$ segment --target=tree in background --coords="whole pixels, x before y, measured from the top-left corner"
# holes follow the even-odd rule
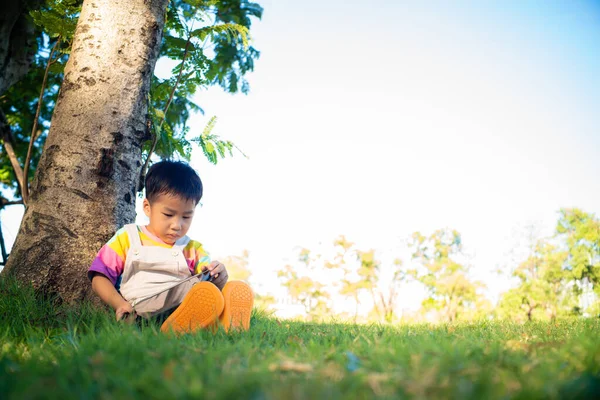
[[[580,297],[587,281],[597,293],[598,283],[600,221],[593,215],[577,209],[563,209],[560,213],[556,236],[548,239],[539,239],[533,226],[528,229],[527,244],[517,249],[521,261],[513,260],[516,267],[509,272],[516,282],[516,286],[502,294],[496,310],[480,292],[484,285],[469,278],[469,268],[464,264],[461,235],[456,231],[445,229],[437,231],[427,237],[418,232],[414,233],[408,243],[415,265],[407,268],[398,257],[389,265],[382,261],[375,250],[362,250],[342,235],[335,239],[333,255],[328,259],[303,248],[297,257],[304,264],[298,267],[287,266],[280,274],[286,286],[295,299],[321,298],[324,303],[338,294],[355,303],[354,320],[358,320],[358,307],[366,296],[371,298],[373,306],[371,316],[382,322],[395,322],[399,286],[413,278],[426,288],[429,296],[422,302],[422,312],[433,312],[432,320],[449,322],[480,319],[494,315],[523,321],[581,315],[585,311],[588,315],[600,312],[596,295],[586,310],[580,310]],[[323,277],[337,273],[336,282]],[[307,272],[309,276],[302,276],[301,271]]]
[[[41,43],[39,64],[11,88],[14,92],[2,97],[0,104],[6,115],[11,141],[3,141],[3,171],[12,171],[3,183],[12,182],[16,197],[21,196],[27,207],[11,256],[4,271],[47,292],[59,294],[64,300],[72,301],[80,299],[91,293],[85,279],[85,270],[99,248],[118,227],[135,219],[135,197],[152,156],[189,158],[192,142],[198,143],[211,162],[231,151],[234,145],[211,134],[214,119],[203,133],[188,141],[186,123],[190,112],[201,110],[188,99],[197,88],[217,84],[229,91],[248,90],[243,75],[251,69],[258,52],[248,45],[247,35],[251,17],[261,17],[262,7],[244,0],[221,1],[163,0],[84,1],[80,12],[81,1],[53,0],[46,3],[33,18],[44,31],[36,42]],[[155,61],[161,56],[179,60],[170,79],[153,78]],[[26,109],[19,107],[16,97],[39,92],[39,96],[31,98]],[[19,185],[18,168],[13,167],[15,158],[23,167],[23,182]],[[44,119],[44,108],[53,109],[52,124]],[[28,186],[29,171],[36,170],[30,194]],[[44,150],[37,164],[34,156],[39,153],[45,137]],[[78,25],[73,36],[68,35],[76,20]],[[42,65],[45,79],[37,83]],[[23,132],[22,144],[18,145],[18,132]],[[14,140],[13,155],[6,149]],[[32,119],[31,101],[36,111]],[[40,91],[31,89],[40,84]]]
[[[254,307],[268,312],[273,312],[273,307],[276,303],[275,297],[271,295],[267,295],[256,292],[254,294]]]
[[[358,311],[360,304],[360,293],[364,288],[358,276],[356,267],[357,255],[353,243],[346,239],[345,235],[341,235],[333,241],[335,252],[332,260],[325,262],[325,267],[329,270],[340,270],[342,275],[339,284],[339,294],[346,298],[351,299],[354,303],[354,314],[353,318],[356,322],[358,315]]]
[[[514,269],[512,276],[518,279],[518,286],[503,294],[498,307],[498,316],[530,321],[534,319],[547,318],[553,319],[560,315],[566,315],[572,313],[574,306],[573,283],[568,274],[563,267],[568,257],[568,252],[558,248],[542,238],[532,247],[530,255]]]
[[[471,313],[475,308],[479,298],[477,290],[483,287],[482,283],[472,281],[468,276],[468,267],[454,260],[462,253],[461,235],[456,231],[446,229],[436,231],[431,236],[426,237],[417,232],[412,235],[410,246],[413,252],[412,259],[419,263],[419,268],[411,270],[410,274],[425,286],[430,296],[423,303],[423,309],[428,310],[434,310],[438,312],[442,320],[453,322],[465,315]]]
[[[227,268],[229,280],[237,280],[248,281],[254,272],[249,267],[249,263],[250,252],[244,249],[240,255],[232,255],[219,258]],[[265,295],[255,292],[254,303],[255,307],[267,311],[271,311],[271,308],[276,302],[275,298],[270,295]]]
[[[244,250],[241,255],[232,255],[221,258],[222,262],[226,265],[229,277],[229,280],[237,280],[248,281],[252,274],[252,271],[249,267],[249,258],[250,254],[248,250]],[[269,295],[263,295],[255,292],[255,296],[254,301],[255,307],[268,311],[270,311],[271,307],[276,302],[274,297]]]
[[[394,259],[391,265],[386,265],[377,259],[377,255],[374,249],[366,251],[357,250],[357,257],[360,263],[357,273],[360,279],[357,283],[357,287],[368,291],[373,302],[373,308],[377,316],[379,321],[391,323],[395,318],[399,286],[409,278],[408,272],[404,269],[402,260],[398,258]],[[391,272],[390,279],[386,282],[384,276],[384,272]]]
[[[282,284],[288,291],[293,300],[299,302],[304,306],[307,317],[311,320],[319,320],[330,314],[331,309],[329,303],[330,295],[326,288],[326,285],[317,280],[322,268],[319,268],[319,256],[313,256],[309,249],[303,248],[299,250],[297,259],[300,265],[296,266],[288,264],[282,270],[278,271],[278,277],[282,280]],[[315,276],[314,280],[311,276]],[[297,272],[302,271],[302,273]]]
[[[296,267],[288,265],[278,273],[283,280],[283,284],[292,298],[304,304],[311,318],[319,317],[330,311],[329,301],[338,296],[354,301],[353,319],[357,322],[361,298],[363,294],[371,298],[375,318],[379,322],[392,322],[396,315],[396,304],[399,285],[409,276],[404,270],[401,260],[397,259],[389,266],[384,264],[377,258],[377,254],[374,250],[362,251],[353,243],[341,235],[333,241],[333,255],[325,257],[321,254],[316,254],[309,249],[303,248],[299,251],[298,258],[300,264]],[[318,305],[319,310],[314,309]]]
[[[249,262],[249,254],[248,250],[244,250],[240,256],[233,255],[222,258],[223,265],[226,265],[228,274],[230,280],[239,280],[248,281],[249,277],[252,275],[252,271],[248,268]]]
[[[577,284],[576,289],[581,293],[589,283],[592,287],[596,297],[600,296],[600,220],[594,214],[585,212],[576,208],[570,209],[561,209],[556,229],[557,237],[563,241],[567,252],[567,256],[564,265],[566,269],[570,274],[571,278],[575,280]]]

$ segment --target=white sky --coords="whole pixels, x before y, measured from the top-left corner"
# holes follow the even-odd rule
[[[488,283],[492,297],[507,285],[490,271],[506,264],[520,228],[533,222],[547,234],[552,233],[559,208],[575,206],[600,215],[600,77],[600,6],[592,1],[537,2],[532,1],[472,2],[374,1],[310,1],[261,0],[265,16],[251,28],[255,46],[262,54],[249,78],[251,94],[230,96],[215,88],[199,93],[196,99],[207,115],[192,117],[192,131],[199,135],[211,115],[220,118],[213,132],[235,142],[250,158],[236,157],[212,166],[196,151],[192,162],[204,181],[205,195],[189,235],[202,242],[214,256],[238,255],[244,248],[251,251],[252,282],[258,287],[273,289],[275,274],[293,255],[294,246],[314,247],[318,243],[329,244],[339,233],[363,247],[390,251],[404,237],[417,230],[425,234],[446,226],[461,231],[476,277]],[[18,230],[3,214],[7,240]],[[415,301],[405,297],[406,305]]]

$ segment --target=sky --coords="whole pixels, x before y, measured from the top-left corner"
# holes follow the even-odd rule
[[[191,158],[204,183],[204,197],[188,236],[201,241],[216,259],[250,250],[251,283],[261,290],[278,292],[276,271],[293,259],[295,247],[325,248],[341,233],[363,249],[376,248],[384,259],[398,252],[403,239],[415,231],[427,234],[444,227],[460,231],[474,278],[485,281],[492,299],[510,284],[492,272],[499,268],[508,269],[526,226],[534,224],[542,236],[552,234],[560,208],[575,206],[600,215],[600,3],[593,1],[356,1],[311,1],[262,0],[264,18],[252,25],[253,46],[262,52],[249,76],[250,94],[229,95],[216,87],[197,93],[195,100],[206,112],[190,119],[192,134],[200,134],[211,116],[219,118],[214,133],[234,142],[249,158],[238,154],[211,166],[198,149]],[[17,231],[19,211],[3,211],[2,222],[8,242]],[[400,300],[403,308],[418,304],[416,292],[408,290]]]

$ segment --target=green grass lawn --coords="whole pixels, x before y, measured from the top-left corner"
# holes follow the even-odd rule
[[[484,322],[468,325],[402,325],[398,326],[378,325],[362,326],[343,323],[313,324],[281,321],[255,311],[250,332],[227,335],[222,331],[215,335],[205,332],[179,337],[162,335],[156,326],[137,327],[113,322],[113,315],[84,305],[74,308],[53,305],[50,300],[36,299],[32,292],[0,280],[0,398],[26,399],[31,398],[227,398],[274,399],[421,398],[600,398],[600,321],[596,319],[562,320],[551,323],[514,324],[506,322]]]

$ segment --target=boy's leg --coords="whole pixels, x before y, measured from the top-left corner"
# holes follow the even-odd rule
[[[151,319],[155,325],[162,325],[171,314],[176,310],[179,305],[170,308],[157,314],[152,316]]]
[[[142,299],[144,300],[136,302],[134,310],[137,315],[145,319],[151,319],[156,320],[162,317],[162,323],[183,301],[183,300],[194,284],[195,284],[201,280],[194,277],[193,279],[186,280],[169,288],[168,290],[159,291],[156,295]]]
[[[230,328],[248,330],[250,326],[250,319],[253,306],[254,295],[252,290],[249,285],[241,281],[229,281],[224,287],[222,291],[224,302],[224,309],[219,319],[226,332],[229,332]]]
[[[224,299],[222,294],[216,286],[209,282],[198,282],[188,291],[180,305],[173,311],[161,326],[161,331],[166,332],[171,330],[178,333],[191,332],[212,325],[223,311],[224,305]]]

